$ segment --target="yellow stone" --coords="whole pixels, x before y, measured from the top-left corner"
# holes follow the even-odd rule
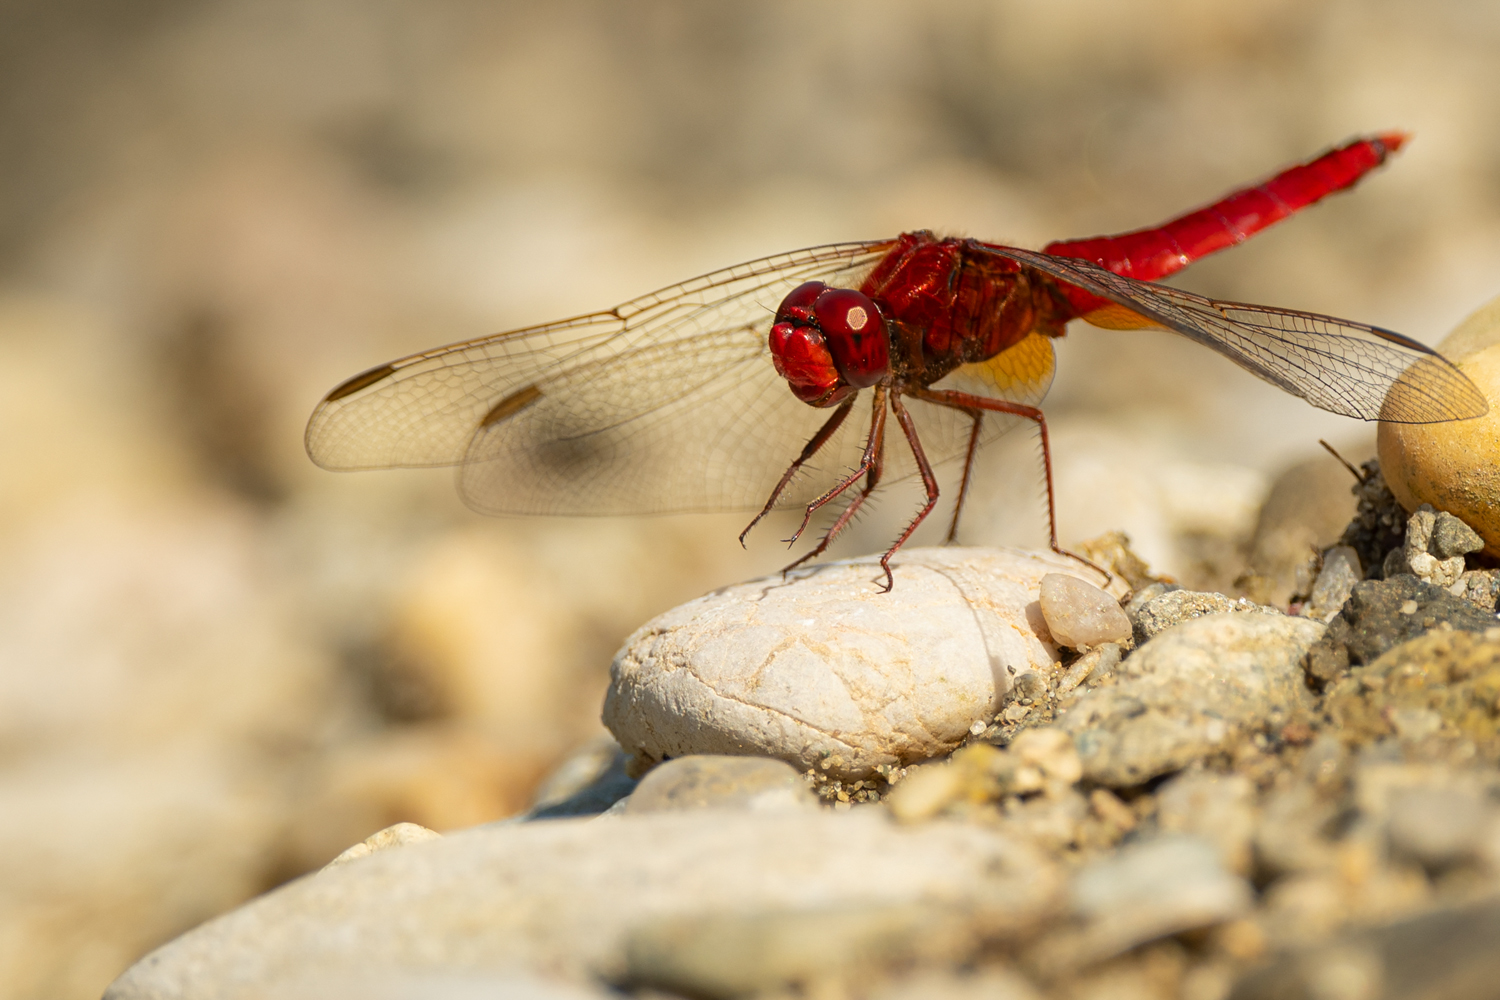
[[[1467,522],[1486,540],[1485,553],[1500,557],[1500,298],[1494,299],[1465,320],[1437,348],[1483,391],[1490,405],[1489,413],[1479,418],[1431,424],[1379,424],[1377,433],[1378,452],[1383,474],[1397,500],[1409,511],[1426,502]]]

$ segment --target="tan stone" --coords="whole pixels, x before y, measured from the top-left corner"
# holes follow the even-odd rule
[[[1500,299],[1495,299],[1469,317],[1439,345],[1439,350],[1479,387],[1491,404],[1489,414],[1472,419],[1432,424],[1378,424],[1378,448],[1383,474],[1394,496],[1410,511],[1424,502],[1463,519],[1484,538],[1488,555],[1500,556]]]
[[[406,822],[401,822],[381,830],[344,851],[329,863],[328,868],[348,863],[381,851],[434,839],[440,838],[441,834],[417,824]]]

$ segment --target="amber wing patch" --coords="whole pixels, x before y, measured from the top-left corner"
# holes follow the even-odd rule
[[[951,377],[954,381],[968,383],[970,391],[997,398],[1034,405],[1040,402],[1049,388],[1055,371],[1055,355],[1050,338],[1038,331],[1033,331],[1016,344],[986,360],[961,366]]]
[[[1163,328],[1162,324],[1116,303],[1110,303],[1102,307],[1084,314],[1082,318],[1093,326],[1109,329],[1125,330],[1132,329]]]

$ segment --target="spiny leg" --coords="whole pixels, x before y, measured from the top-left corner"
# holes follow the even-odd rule
[[[771,493],[765,505],[740,534],[739,539],[743,547],[749,531],[770,512],[784,490],[803,465],[820,450],[840,427],[851,410],[857,396],[850,397],[840,404],[831,416],[807,443],[799,456],[793,461]]]
[[[1050,546],[1053,551],[1087,565],[1105,577],[1106,585],[1114,579],[1112,574],[1085,557],[1061,548],[1058,542],[1055,509],[1055,498],[1049,436],[1044,413],[1037,407],[958,392],[915,388],[907,391],[915,398],[965,411],[984,410],[1013,414],[1033,421],[1037,425],[1041,442],[1047,501]]]
[[[927,494],[927,501],[907,527],[880,559],[880,564],[885,574],[884,592],[889,592],[893,586],[893,575],[888,561],[909,538],[935,507],[939,497],[939,490],[936,477],[922,449],[913,420],[901,402],[898,392],[892,394],[891,405],[895,412],[914,457]]]
[[[956,531],[971,480],[972,468],[982,429],[983,412],[978,410],[969,411],[973,424],[965,459],[962,477],[954,507],[953,515],[945,542],[951,544],[956,540]]]
[[[877,385],[873,392],[871,425],[867,437],[867,444],[860,463],[853,471],[824,493],[806,505],[803,521],[791,537],[784,540],[789,545],[794,544],[805,531],[814,513],[850,488],[862,476],[866,476],[878,462],[883,450],[886,390],[885,385]]]
[[[784,568],[783,574],[824,553],[835,538],[852,519],[857,511],[876,488],[883,472],[886,391],[884,386],[876,386],[870,429],[865,450],[858,468],[832,489],[808,506],[802,525],[788,543],[794,543],[805,529],[813,513],[819,508],[847,489],[862,475],[866,476],[866,485],[843,511],[816,547]]]

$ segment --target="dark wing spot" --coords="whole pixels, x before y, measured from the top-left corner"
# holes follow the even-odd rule
[[[485,415],[480,424],[481,428],[489,427],[514,415],[540,398],[543,394],[537,385],[531,384],[503,398]]]
[[[339,385],[327,395],[325,402],[332,402],[350,395],[364,388],[382,380],[397,370],[394,366],[387,364],[372,369],[352,377]]]

